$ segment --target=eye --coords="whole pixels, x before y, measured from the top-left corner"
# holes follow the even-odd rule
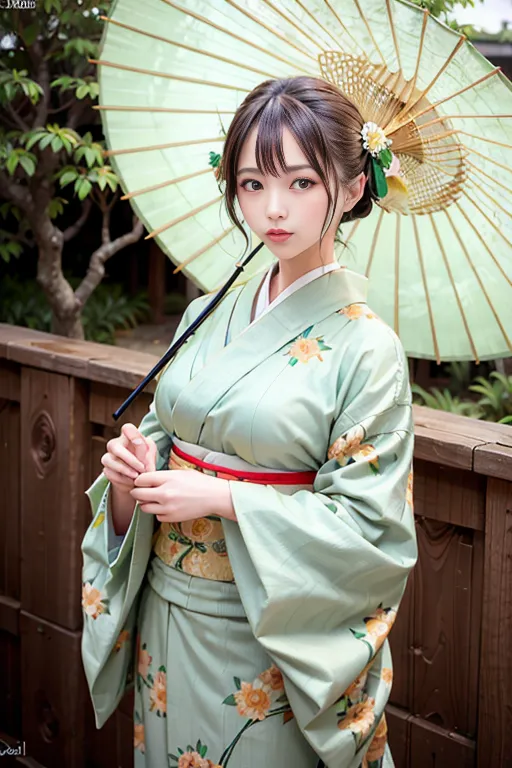
[[[245,189],[248,189],[248,191],[259,191],[258,189],[250,188],[249,188],[245,185],[252,184],[259,184],[261,188],[261,184],[259,181],[252,179],[247,179],[242,182],[241,182],[240,186]]]
[[[307,186],[300,185],[299,189],[304,190],[308,189],[312,186],[316,185],[316,182],[308,178],[302,177],[294,181],[292,186],[298,183],[299,182],[306,182]]]

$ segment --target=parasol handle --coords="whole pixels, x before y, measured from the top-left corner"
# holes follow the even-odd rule
[[[140,393],[144,390],[147,385],[160,371],[167,363],[186,342],[202,323],[212,312],[224,296],[229,288],[256,253],[257,253],[265,243],[261,242],[249,255],[244,262],[237,262],[235,271],[209,304],[205,308],[184,332],[178,340],[168,349],[164,355],[147,375],[137,386],[123,403],[112,415],[113,418],[116,422],[124,412]]]

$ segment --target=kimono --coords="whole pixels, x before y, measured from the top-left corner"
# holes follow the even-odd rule
[[[413,422],[407,360],[398,337],[366,304],[367,279],[337,264],[308,272],[269,304],[269,276],[256,275],[232,289],[161,374],[151,406],[138,428],[158,445],[157,469],[184,469],[212,474],[228,481],[238,522],[209,516],[177,524],[160,523],[137,505],[125,536],[115,536],[111,520],[108,480],[102,472],[87,491],[93,517],[83,540],[83,613],[82,657],[98,728],[111,716],[128,686],[135,689],[134,730],[135,768],[219,768],[318,768],[375,768],[393,765],[386,737],[385,707],[392,686],[392,666],[388,637],[417,554],[412,501]],[[204,295],[190,303],[177,331],[176,339],[211,300]]]

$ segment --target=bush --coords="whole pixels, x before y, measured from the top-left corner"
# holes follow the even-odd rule
[[[82,311],[82,320],[86,340],[116,345],[115,332],[121,329],[133,328],[150,317],[150,307],[146,291],[141,291],[132,297],[127,295],[122,284],[107,284],[101,283],[88,300]],[[52,313],[43,291],[35,280],[20,280],[5,275],[0,286],[0,322],[47,332],[51,332]],[[74,290],[79,284],[81,279],[67,276],[68,281]]]

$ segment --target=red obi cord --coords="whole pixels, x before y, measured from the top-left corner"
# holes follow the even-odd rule
[[[202,469],[207,469],[216,472],[217,476],[226,479],[243,480],[259,484],[284,485],[309,485],[313,484],[317,471],[291,472],[280,472],[278,471],[270,473],[245,471],[223,467],[219,465],[208,463],[188,454],[173,444],[172,450],[177,456],[192,464]]]

